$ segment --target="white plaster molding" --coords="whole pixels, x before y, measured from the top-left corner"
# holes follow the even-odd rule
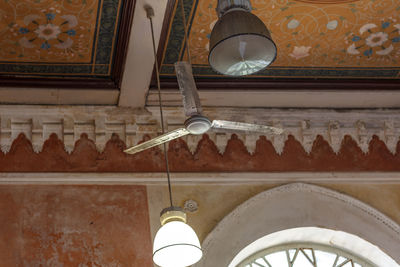
[[[300,135],[302,136],[302,140],[301,141],[306,152],[309,153],[311,152],[312,146],[315,139],[317,135],[316,131],[312,131],[311,124],[310,120],[304,120],[300,122],[301,126],[300,131],[301,129],[301,131]]]
[[[318,186],[300,183],[295,183],[274,188],[261,193],[241,204],[218,224],[205,239],[203,243],[204,259],[195,267],[210,266],[228,266],[241,251],[250,244],[259,239],[280,231],[302,227],[318,227],[346,232],[357,236],[375,245],[382,255],[386,254],[400,263],[400,226],[392,220],[377,210],[354,198],[329,189]],[[389,265],[381,265],[373,258],[367,258],[379,266],[400,266],[393,262]],[[243,255],[242,260],[250,255]],[[356,254],[360,251],[355,250]]]
[[[331,146],[333,150],[336,154],[340,150],[341,144],[342,138],[343,140],[343,135],[341,132],[340,127],[340,123],[337,121],[330,121],[328,124],[327,139]]]
[[[277,108],[344,108],[348,109],[353,108],[400,108],[400,92],[396,90],[386,90],[378,87],[373,90],[326,90],[328,89],[299,90],[295,88],[282,90],[278,89],[262,90],[264,88],[250,89],[241,91],[225,89],[213,88],[204,89],[199,91],[199,95],[203,106],[212,107],[256,107],[260,108],[264,107]],[[169,106],[182,106],[182,98],[177,87],[175,90],[167,90],[162,94],[162,98],[165,104]],[[149,93],[146,104],[149,106],[158,106],[158,99],[157,90],[152,89]]]
[[[46,104],[55,105],[116,105],[118,102],[120,90],[116,89],[100,89],[90,88],[92,89],[84,88],[75,88],[75,90],[59,88],[46,88],[4,87],[0,87],[0,99],[2,104],[22,104],[20,103],[31,105],[48,105]]]
[[[135,109],[99,106],[65,106],[61,107],[37,106],[20,106],[0,105],[0,147],[3,152],[8,152],[12,142],[20,133],[24,133],[28,139],[32,141],[35,151],[40,151],[44,142],[51,133],[56,133],[64,143],[67,151],[72,151],[76,140],[84,133],[95,142],[98,149],[102,150],[114,132],[129,146],[136,144],[146,135],[153,137],[160,133],[159,110],[152,106],[148,111]],[[251,108],[204,108],[204,113],[211,119],[215,118],[271,125],[285,129],[285,133],[279,136],[268,135],[265,137],[271,141],[277,153],[281,154],[288,136],[293,135],[303,146],[306,152],[310,153],[314,141],[317,135],[321,135],[330,145],[335,152],[339,151],[344,136],[349,134],[358,144],[364,153],[368,152],[369,143],[373,135],[377,135],[386,145],[391,152],[395,153],[399,139],[400,123],[400,110],[349,110],[343,111],[312,109],[273,109]],[[167,107],[165,111],[165,120],[167,129],[171,130],[183,126],[185,119],[182,109],[178,107]],[[221,153],[224,153],[230,134],[209,132],[209,136]],[[242,140],[250,153],[254,153],[259,134],[250,135],[238,134],[238,138]],[[193,154],[196,150],[201,136],[188,136],[184,138]]]
[[[192,154],[194,154],[198,147],[198,144],[201,138],[202,138],[201,136],[193,135],[189,135],[184,138]]]
[[[254,153],[256,149],[256,143],[260,136],[259,134],[255,134],[253,135],[245,135],[244,137],[244,141],[243,141],[247,149],[250,154],[254,154]]]
[[[215,141],[214,141],[220,153],[223,154],[225,151],[227,145],[228,139],[229,138],[227,134],[221,133],[216,133],[215,136]]]
[[[335,173],[323,172],[242,172],[238,173],[232,172],[227,173],[223,172],[213,173],[177,172],[171,174],[172,183],[175,185],[223,185],[260,184],[276,184],[300,182],[318,184],[400,184],[400,172],[339,172]],[[166,181],[165,173],[157,173],[153,172],[143,173],[50,173],[45,173],[0,173],[0,184],[105,184],[109,185],[118,184],[164,185]]]

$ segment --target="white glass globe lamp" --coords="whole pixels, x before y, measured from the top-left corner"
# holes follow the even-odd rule
[[[181,208],[175,207],[170,207],[162,211],[160,219],[162,227],[158,231],[155,237],[153,245],[153,259],[154,263],[161,267],[185,267],[190,266],[198,262],[201,258],[203,253],[202,252],[199,240],[194,230],[190,226],[186,224],[186,215]]]

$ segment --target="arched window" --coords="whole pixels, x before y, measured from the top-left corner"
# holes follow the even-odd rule
[[[203,242],[204,258],[195,267],[207,267],[211,266],[228,267],[339,267],[400,267],[396,261],[400,262],[400,226],[392,220],[375,209],[356,199],[329,189],[313,185],[297,183],[277,187],[259,194],[240,205],[220,222]]]

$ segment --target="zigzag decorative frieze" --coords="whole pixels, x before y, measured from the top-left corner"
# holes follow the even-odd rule
[[[21,132],[32,144],[34,151],[40,152],[44,142],[54,132],[64,144],[65,150],[70,153],[74,150],[75,142],[85,133],[89,139],[93,140],[98,150],[102,151],[114,132],[128,147],[136,144],[146,136],[153,137],[160,133],[160,126],[158,108],[149,108],[149,110],[135,110],[126,108],[85,106],[69,107],[13,106],[0,106],[0,143],[2,152],[7,153],[10,149],[12,143]],[[289,136],[293,136],[302,146],[307,153],[311,152],[315,139],[319,136],[326,140],[335,153],[338,153],[345,136],[350,136],[364,153],[368,152],[370,142],[375,135],[385,143],[388,150],[394,155],[399,140],[400,110],[339,111],[329,110],[304,110],[252,109],[206,108],[204,113],[212,119],[214,118],[266,124],[284,128],[285,134],[278,136],[266,136],[278,154],[282,154],[286,142]],[[181,108],[166,108],[165,113],[166,129],[174,129],[182,126],[185,119]],[[215,144],[221,154],[225,152],[228,140],[232,138],[230,134],[208,132],[208,136]],[[251,135],[237,134],[238,138],[242,141],[250,154],[254,153],[256,149],[256,142],[260,139],[260,135]],[[196,151],[198,144],[202,137],[193,135],[183,138],[192,154]]]
[[[227,142],[225,151],[221,155],[216,145],[207,135],[203,135],[197,145],[195,152],[191,152],[186,142],[181,139],[171,141],[168,146],[169,164],[171,171],[176,172],[324,172],[360,172],[367,171],[400,172],[400,142],[398,143],[395,155],[391,154],[383,142],[375,135],[370,142],[368,153],[363,153],[355,141],[349,136],[344,137],[339,152],[335,154],[326,140],[319,134],[314,141],[310,153],[306,153],[300,142],[290,135],[285,143],[281,154],[276,153],[272,142],[263,137],[257,139],[254,153],[250,154],[247,150],[244,143],[236,135],[232,135]],[[163,172],[165,168],[163,153],[159,148],[153,148],[134,155],[129,155],[123,152],[127,145],[115,133],[106,144],[104,150],[98,151],[95,144],[85,133],[77,140],[71,154],[66,151],[63,143],[55,134],[51,134],[49,139],[45,141],[41,152],[35,152],[31,143],[22,132],[12,143],[10,150],[7,154],[0,152],[0,172]]]

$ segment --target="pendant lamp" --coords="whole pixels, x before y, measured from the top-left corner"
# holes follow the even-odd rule
[[[190,266],[198,262],[201,258],[203,254],[201,249],[200,242],[195,232],[186,222],[186,215],[182,208],[173,206],[168,157],[166,143],[163,144],[164,152],[165,162],[169,193],[170,207],[163,210],[161,213],[160,219],[162,227],[158,230],[153,243],[153,259],[154,263],[161,267],[185,267]],[[154,34],[154,30],[152,18],[154,15],[154,9],[146,4],[145,8],[147,17],[150,21],[155,62],[155,66],[157,82],[162,133],[165,134],[160,83],[160,78]],[[183,0],[181,0],[182,10],[183,12]],[[185,37],[187,32],[187,31],[185,22]]]
[[[186,215],[181,208],[175,207],[171,207],[162,211],[160,219],[162,227],[158,231],[155,237],[153,245],[153,261],[158,265],[164,267],[184,267],[189,266],[197,262],[201,259],[203,253],[202,252],[199,240],[195,232],[190,226],[186,224]]]
[[[243,76],[253,74],[267,68],[275,59],[277,55],[277,49],[269,31],[265,25],[258,17],[251,13],[252,8],[249,0],[218,0],[217,12],[219,18],[212,31],[210,39],[210,50],[208,59],[211,66],[216,72],[230,76]]]

